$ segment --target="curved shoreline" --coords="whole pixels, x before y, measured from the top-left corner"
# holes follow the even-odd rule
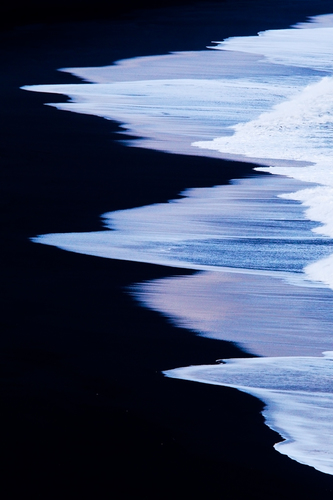
[[[100,494],[120,486],[129,493],[142,493],[148,498],[157,498],[152,476],[167,493],[187,496],[193,492],[216,494],[222,490],[230,499],[241,498],[250,490],[259,498],[280,498],[286,490],[309,498],[330,496],[331,479],[278,455],[272,448],[276,435],[263,426],[260,401],[235,391],[164,379],[159,371],[192,363],[211,363],[217,358],[239,356],[239,350],[231,344],[197,337],[190,332],[172,326],[158,314],[138,307],[122,290],[131,283],[186,272],[168,268],[75,255],[29,243],[27,237],[49,231],[90,230],[100,227],[99,215],[106,211],[171,199],[186,187],[220,184],[235,176],[233,163],[218,160],[173,156],[170,170],[170,155],[127,148],[115,141],[118,125],[101,119],[65,113],[43,106],[43,96],[32,96],[17,90],[20,85],[52,81],[55,76],[62,82],[73,81],[72,77],[55,71],[56,67],[96,64],[151,50],[151,41],[159,31],[158,15],[138,45],[135,33],[142,34],[142,22],[127,21],[132,29],[130,38],[121,33],[123,26],[118,26],[116,35],[109,36],[106,24],[93,23],[91,32],[84,31],[87,26],[62,26],[48,30],[33,28],[22,51],[23,35],[13,35],[11,48],[3,46],[6,102],[3,111],[5,127],[3,150],[3,197],[5,215],[2,226],[4,236],[2,273],[5,292],[2,313],[3,332],[1,353],[3,370],[2,398],[6,423],[3,450],[10,485],[13,476],[23,476],[25,491],[40,492],[46,488],[48,498],[70,478],[70,489]],[[170,42],[169,30],[163,25],[162,34],[154,49],[164,51]],[[238,163],[238,175],[243,176],[251,172],[251,165]],[[188,32],[186,40],[179,35],[178,44],[186,46],[192,43]],[[145,173],[133,171],[133,162],[144,165]],[[193,35],[194,27],[200,31],[199,17],[188,29]],[[112,458],[117,456],[117,465],[111,474]],[[200,45],[204,37],[201,33],[193,45]],[[92,38],[97,41],[89,53]],[[75,40],[75,29],[82,34]]]

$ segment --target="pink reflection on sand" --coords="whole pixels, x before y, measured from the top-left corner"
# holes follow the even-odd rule
[[[287,282],[282,275],[275,276],[262,274],[230,271],[231,272],[201,272],[191,276],[174,277],[136,285],[133,289],[134,296],[141,302],[152,309],[160,311],[173,320],[177,325],[191,329],[203,336],[235,342],[246,350],[256,355],[269,356],[316,356],[327,350],[333,350],[333,312],[331,307],[333,291],[328,288],[315,286],[296,278],[294,283]]]

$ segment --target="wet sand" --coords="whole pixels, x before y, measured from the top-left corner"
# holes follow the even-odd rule
[[[231,343],[197,336],[189,330],[174,326],[158,313],[139,306],[125,290],[129,285],[145,280],[190,273],[184,270],[77,255],[31,243],[28,239],[42,233],[101,230],[100,214],[108,211],[164,201],[175,197],[185,188],[222,184],[235,177],[235,163],[212,159],[174,155],[127,147],[117,142],[119,125],[102,119],[60,111],[43,105],[46,97],[18,90],[21,85],[78,81],[67,74],[57,72],[56,68],[109,64],[120,58],[178,50],[201,49],[213,39],[234,35],[254,33],[261,29],[283,26],[301,20],[305,15],[318,13],[313,2],[294,2],[291,6],[275,10],[274,2],[251,2],[256,8],[233,2],[218,7],[211,5],[150,12],[140,11],[115,20],[27,26],[1,32],[0,49],[2,63],[1,162],[2,239],[1,382],[2,420],[1,456],[4,463],[1,491],[4,499],[18,492],[45,498],[88,495],[122,498],[132,494],[154,499],[170,495],[179,498],[195,494],[218,495],[232,499],[243,498],[250,493],[256,498],[279,498],[298,494],[305,498],[330,498],[333,483],[330,477],[298,464],[274,451],[273,444],[280,438],[263,424],[261,401],[233,390],[164,378],[161,372],[178,366],[212,363],[219,358],[247,356]],[[251,165],[237,163],[237,175],[241,177],[251,172]]]

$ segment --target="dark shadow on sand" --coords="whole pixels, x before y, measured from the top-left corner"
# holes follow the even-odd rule
[[[48,232],[100,230],[100,216],[103,212],[164,201],[176,197],[185,187],[220,185],[233,178],[248,175],[252,170],[251,165],[194,157],[185,157],[126,147],[118,142],[119,125],[102,119],[60,111],[43,105],[49,98],[19,90],[21,85],[77,81],[74,77],[57,72],[55,68],[109,64],[118,58],[177,50],[201,48],[218,34],[224,36],[263,29],[271,9],[249,18],[243,3],[244,12],[238,24],[228,22],[222,7],[216,14],[213,7],[190,11],[187,22],[180,20],[169,26],[176,13],[143,13],[118,21],[56,24],[21,28],[1,34],[2,79],[2,132],[0,137],[2,230],[1,369],[2,432],[1,443],[3,498],[11,498],[16,491],[44,498],[91,496],[98,498],[138,496],[145,498],[184,497],[217,494],[224,498],[236,499],[245,497],[279,499],[286,495],[307,498],[330,498],[331,479],[276,453],[272,447],[278,436],[263,425],[260,402],[238,391],[163,378],[161,371],[173,367],[214,362],[219,358],[246,355],[230,343],[197,337],[191,332],[173,326],[159,314],[139,307],[123,290],[134,282],[189,272],[156,266],[102,259],[73,254],[31,243],[29,237]],[[295,7],[284,14],[282,9],[268,21],[268,25],[293,22],[311,12],[311,3],[294,2]],[[226,2],[234,23],[239,13],[232,2]]]

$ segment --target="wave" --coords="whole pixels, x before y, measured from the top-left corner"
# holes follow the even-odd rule
[[[333,124],[333,82],[332,69],[333,15],[317,17],[289,29],[262,32],[257,37],[239,37],[217,42],[208,50],[133,59],[102,68],[65,68],[88,82],[75,85],[44,85],[22,87],[30,91],[65,94],[71,98],[69,102],[52,105],[62,110],[95,115],[120,122],[135,140],[119,135],[127,145],[184,154],[210,156],[256,162],[259,170],[273,175],[258,175],[222,186],[184,191],[182,200],[103,215],[104,231],[92,233],[46,234],[35,237],[34,242],[52,245],[71,251],[104,257],[162,264],[205,271],[193,277],[199,285],[192,296],[188,291],[189,304],[180,311],[178,299],[186,279],[182,277],[167,301],[169,281],[138,286],[131,292],[142,302],[165,313],[177,324],[188,327],[201,334],[231,340],[253,353],[260,353],[264,358],[228,360],[222,365],[210,367],[189,367],[166,372],[169,376],[234,387],[252,394],[266,402],[265,416],[268,425],[279,431],[285,440],[276,446],[279,452],[333,475],[333,450],[331,418],[333,398],[330,386],[332,355],[319,356],[322,351],[331,351],[331,296],[333,288],[333,176],[331,157]],[[255,318],[252,313],[260,299],[263,305]],[[199,296],[201,308],[194,306]]]
[[[323,357],[279,357],[220,360],[220,364],[215,365],[186,367],[164,372],[167,377],[177,378],[211,384],[233,387],[259,398],[267,405],[263,413],[267,425],[276,431],[282,436],[283,440],[274,446],[278,451],[303,464],[311,466],[320,471],[332,475],[333,471],[333,423],[332,419],[333,403],[333,397],[331,385],[333,365],[333,352],[326,352]]]

